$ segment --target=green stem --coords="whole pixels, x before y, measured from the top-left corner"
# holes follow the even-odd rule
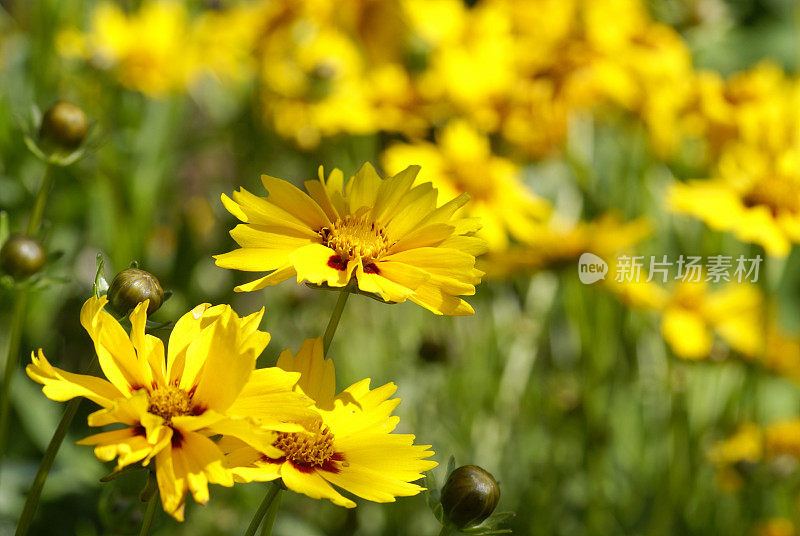
[[[69,402],[54,434],[42,458],[40,465],[28,494],[16,531],[15,536],[26,536],[37,508],[41,493],[57,453],[77,412],[82,398],[74,398]]]
[[[16,294],[10,327],[8,348],[0,392],[0,466],[1,468],[8,437],[7,431],[10,418],[10,390],[12,379],[18,363],[18,356],[28,294],[26,289],[19,289]]]
[[[0,389],[0,466],[1,468],[7,440],[7,431],[10,418],[10,391],[13,375],[17,365],[19,349],[24,321],[24,316],[28,295],[27,290],[21,288],[16,293],[9,334],[9,341],[7,355],[2,382]],[[48,194],[52,186],[53,178],[53,165],[47,163],[40,187],[37,194],[27,228],[27,235],[34,236],[39,232]]]
[[[440,531],[438,536],[447,536],[451,533],[451,529],[449,525],[443,525],[441,531]]]
[[[149,534],[155,515],[157,502],[158,502],[158,490],[152,493],[148,501],[144,519],[143,520],[139,534],[139,536],[146,536]],[[152,473],[148,478],[150,479],[154,478]]]
[[[280,484],[276,481],[271,482],[271,483],[267,493],[259,506],[246,531],[244,536],[254,536],[259,526],[267,513],[270,509],[276,497],[280,491]],[[275,515],[277,512],[277,506],[276,511],[272,517],[274,522]],[[268,533],[271,532],[271,525]]]
[[[323,338],[323,351],[326,356],[337,328],[350,292],[346,287],[339,294],[339,296],[327,326]]]
[[[52,186],[53,178],[53,164],[47,164],[41,184],[35,200],[33,208],[27,228],[27,235],[32,236],[37,234],[41,225],[48,194]]]
[[[262,525],[261,536],[271,536],[273,527],[281,501],[282,495],[282,488],[278,485],[278,491],[276,496],[270,505],[265,517]]]

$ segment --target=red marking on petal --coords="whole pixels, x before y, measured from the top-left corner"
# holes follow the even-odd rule
[[[347,267],[347,262],[340,257],[336,255],[332,255],[328,260],[327,265],[332,268],[341,271],[345,271]]]
[[[332,457],[324,463],[320,468],[321,470],[335,474],[339,473],[340,469]]]
[[[315,467],[310,465],[300,464],[297,463],[293,461],[290,461],[293,467],[302,473],[307,474],[309,474],[315,471]]]
[[[190,411],[190,415],[195,416],[199,416],[203,414],[207,409],[205,406],[201,405],[197,405],[192,407]]]
[[[133,432],[134,436],[146,436],[146,429],[140,424],[138,424],[133,427]]]
[[[376,274],[380,274],[380,270],[375,263],[370,263],[365,265],[363,269],[364,273]]]
[[[181,448],[184,438],[182,433],[178,430],[173,428],[173,434],[172,432],[171,442],[172,448]]]

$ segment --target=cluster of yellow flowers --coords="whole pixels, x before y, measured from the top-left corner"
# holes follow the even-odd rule
[[[333,361],[325,358],[329,337],[307,339],[296,354],[285,349],[275,367],[256,368],[256,361],[271,338],[259,329],[264,310],[241,318],[227,305],[201,304],[184,315],[173,328],[167,345],[146,331],[148,299],[130,312],[130,335],[104,307],[108,300],[102,295],[85,301],[80,321],[93,340],[101,369],[107,379],[67,372],[51,365],[40,349],[26,369],[29,377],[42,384],[45,395],[59,402],[82,396],[102,407],[89,416],[89,426],[125,425],[84,439],[79,443],[94,446],[96,456],[103,461],[117,460],[117,470],[139,463],[147,467],[152,459],[164,511],[182,521],[188,492],[203,505],[209,500],[208,483],[231,486],[236,482],[281,480],[288,489],[350,508],[357,505],[331,485],[369,501],[387,502],[422,491],[414,482],[435,465],[429,446],[414,445],[413,435],[392,433],[399,421],[392,413],[401,400],[391,398],[397,387],[391,383],[370,390],[370,379],[357,382],[337,395]],[[306,193],[287,182],[266,175],[261,178],[270,196],[260,198],[242,189],[222,198],[227,209],[243,222],[230,232],[242,248],[217,256],[219,266],[271,273],[236,289],[250,292],[296,276],[297,281],[340,289],[345,300],[349,292],[368,293],[388,302],[412,301],[438,314],[469,315],[474,311],[460,296],[473,295],[483,273],[475,268],[475,257],[486,245],[474,235],[480,224],[473,218],[458,218],[453,215],[468,199],[463,195],[448,203],[437,203],[437,192],[429,182],[416,185],[417,165],[383,180],[368,163],[347,182],[339,169],[306,182]]]
[[[786,75],[777,65],[763,62],[747,72],[734,74],[725,82],[715,73],[704,73],[699,79],[699,98],[696,122],[707,143],[714,170],[711,178],[677,185],[670,191],[669,204],[674,211],[700,218],[713,229],[732,232],[741,241],[759,244],[770,255],[784,257],[788,255],[792,244],[800,242],[800,79]]]
[[[57,47],[62,56],[87,60],[100,69],[110,70],[124,87],[155,97],[190,90],[207,77],[223,81],[247,80],[255,71],[256,63],[252,56],[259,28],[255,7],[246,4],[223,12],[205,11],[194,17],[190,16],[185,3],[174,1],[151,1],[143,3],[139,11],[133,14],[125,13],[117,3],[103,2],[96,5],[91,16],[89,29],[85,32],[74,29],[65,29],[57,36]]]

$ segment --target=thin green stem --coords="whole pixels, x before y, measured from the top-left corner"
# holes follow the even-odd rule
[[[42,458],[40,465],[28,495],[14,536],[26,536],[37,508],[41,493],[58,451],[77,412],[81,402],[82,398],[74,398],[69,402],[54,434]]]
[[[438,536],[447,536],[451,533],[451,529],[449,525],[445,524],[447,525],[443,525],[441,531],[440,531]]]
[[[280,490],[280,484],[276,481],[272,481],[266,495],[259,506],[248,527],[245,533],[245,536],[254,536],[259,526],[267,513],[270,509],[274,501]],[[274,518],[277,513],[277,507],[275,513],[272,517],[274,522]]]
[[[0,467],[2,467],[3,458],[8,437],[8,428],[10,417],[10,391],[12,379],[18,363],[18,356],[28,294],[27,289],[22,288],[16,292],[10,327],[8,348],[0,392]]]
[[[282,495],[282,488],[278,485],[278,491],[276,496],[270,505],[268,509],[262,524],[261,536],[271,536],[273,527],[281,501]]]
[[[339,292],[339,296],[325,331],[323,338],[323,351],[326,356],[337,328],[350,292],[347,288],[345,288]]]
[[[24,315],[27,303],[28,293],[27,289],[21,288],[16,292],[9,334],[9,341],[0,394],[0,466],[1,468],[7,440],[7,433],[10,416],[10,391],[12,379],[17,366],[19,349],[24,322]],[[39,232],[48,194],[52,186],[53,178],[53,165],[47,163],[40,187],[37,194],[27,228],[28,236],[34,236]]]
[[[37,234],[41,225],[48,194],[52,186],[54,164],[47,164],[41,184],[35,200],[33,208],[27,228],[27,235],[32,236]]]
[[[140,529],[139,536],[146,536],[149,534],[155,515],[158,498],[158,491],[156,486],[155,491],[151,493],[147,505],[144,518]],[[148,476],[148,487],[154,483],[155,476],[152,470]]]

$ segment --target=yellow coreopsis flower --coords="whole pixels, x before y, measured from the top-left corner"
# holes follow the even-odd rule
[[[504,250],[508,245],[510,236],[520,240],[526,239],[549,217],[551,209],[549,203],[530,192],[518,178],[520,169],[510,161],[492,154],[488,138],[480,133],[465,121],[457,120],[449,123],[441,132],[437,144],[422,142],[411,144],[395,144],[385,151],[382,158],[383,164],[388,172],[398,172],[405,167],[407,162],[418,162],[424,170],[422,180],[429,180],[439,191],[440,201],[448,201],[466,192],[472,201],[465,208],[467,215],[480,218],[482,227],[478,234],[487,240],[490,250]]]
[[[324,360],[321,338],[305,340],[296,356],[286,349],[279,358],[277,365],[287,371],[300,372],[301,376],[297,386],[298,391],[314,399],[314,408],[320,419],[303,423],[311,433],[281,433],[273,445],[284,453],[278,457],[253,448],[236,439],[222,440],[228,453],[227,462],[237,481],[268,481],[280,478],[289,489],[318,499],[325,498],[340,506],[355,507],[355,502],[341,495],[331,484],[364,499],[377,502],[393,502],[395,497],[415,495],[424,489],[412,482],[422,478],[422,473],[436,466],[436,462],[424,459],[434,455],[427,445],[413,445],[414,435],[392,433],[400,419],[392,414],[401,399],[388,399],[397,390],[393,382],[371,390],[368,379],[357,382],[335,396],[335,372],[332,360]]]
[[[716,177],[709,180],[699,180],[674,185],[669,193],[668,204],[673,211],[697,217],[715,230],[732,232],[740,241],[761,244],[768,254],[781,257],[788,255],[793,244],[800,242],[800,152],[795,148],[789,148],[777,154],[747,145],[737,144],[727,148],[720,160]]]
[[[64,401],[81,395],[103,407],[89,416],[89,426],[122,424],[126,427],[93,435],[82,440],[78,444],[95,445],[95,454],[102,462],[117,458],[117,470],[139,461],[145,466],[155,457],[157,479],[164,511],[182,521],[187,492],[191,491],[195,501],[204,504],[209,500],[208,483],[232,486],[232,472],[223,464],[223,453],[209,437],[218,434],[233,437],[273,455],[281,455],[272,445],[275,437],[273,430],[298,431],[297,421],[310,415],[307,398],[292,391],[299,374],[273,368],[254,370],[256,359],[269,341],[270,335],[257,329],[264,310],[240,319],[228,305],[214,306],[200,305],[182,317],[173,328],[166,354],[161,340],[145,333],[147,301],[140,303],[130,315],[132,327],[129,337],[114,317],[103,310],[107,298],[90,298],[81,309],[81,323],[93,339],[100,366],[107,379],[67,372],[52,366],[40,349],[26,369],[29,377],[44,385],[43,393],[53,400]]]
[[[596,219],[588,222],[581,221],[574,225],[561,224],[555,217],[523,238],[522,243],[513,245],[505,251],[491,252],[480,259],[479,267],[485,271],[487,278],[498,279],[509,277],[518,274],[565,266],[576,262],[582,253],[589,252],[608,260],[615,254],[630,248],[648,236],[651,231],[651,224],[644,218],[624,222],[617,212],[609,212]]]
[[[746,283],[726,283],[718,290],[711,291],[706,281],[681,280],[668,289],[655,282],[617,282],[611,276],[605,280],[606,286],[631,306],[660,311],[661,315],[661,329],[663,337],[673,352],[680,358],[695,360],[707,358],[711,352],[715,335],[721,339],[732,349],[747,357],[756,356],[764,347],[763,327],[761,321],[763,310],[762,296],[754,285]]]
[[[262,174],[262,182],[270,195],[264,199],[241,189],[232,198],[222,195],[225,208],[243,222],[230,232],[242,248],[215,256],[218,267],[249,271],[271,271],[268,275],[237,287],[235,291],[255,291],[297,276],[297,281],[343,288],[354,280],[361,291],[379,295],[384,301],[399,302],[410,300],[437,314],[466,315],[475,313],[472,307],[458,296],[473,295],[483,273],[475,268],[475,256],[484,249],[485,241],[471,235],[481,227],[476,219],[454,219],[453,214],[469,200],[465,194],[437,207],[437,191],[429,182],[413,186],[420,167],[412,166],[393,176],[383,180],[367,162],[345,186],[342,172],[335,168],[325,181],[321,167],[318,180],[305,181],[308,195],[284,180]]]

